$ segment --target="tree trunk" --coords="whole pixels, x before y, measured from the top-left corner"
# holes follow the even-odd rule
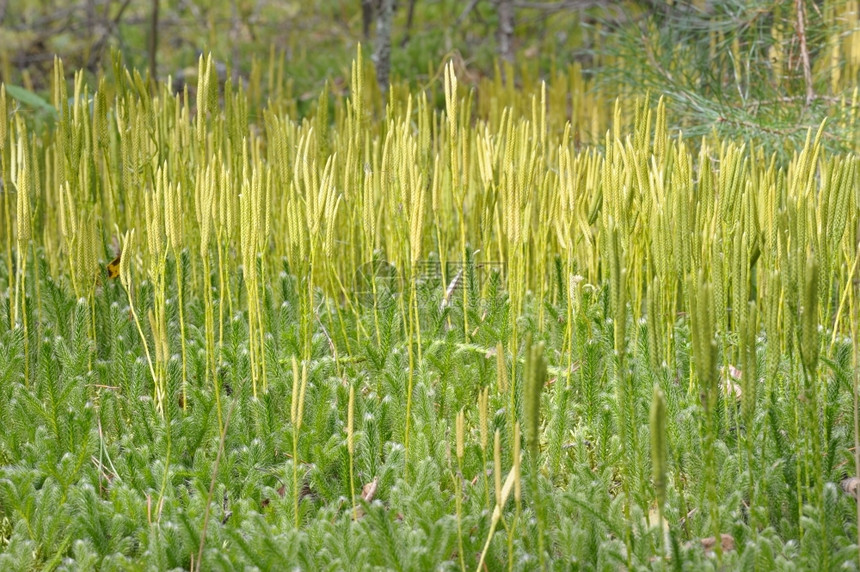
[[[495,0],[498,16],[498,28],[497,32],[498,52],[500,59],[513,63],[514,57],[513,44],[514,22],[514,8],[512,0]]]
[[[413,24],[414,16],[414,11],[416,0],[409,0],[407,15],[406,30],[405,34],[400,44],[401,47],[404,47],[409,41]]]
[[[152,0],[151,25],[149,39],[149,58],[150,80],[154,86],[157,84],[157,58],[158,38],[159,16],[160,0]]]
[[[377,76],[377,80],[380,90],[383,94],[387,94],[389,83],[390,61],[392,26],[394,7],[394,0],[381,0],[379,10],[377,21],[377,32],[375,58]]]
[[[366,43],[370,38],[370,29],[373,18],[373,8],[374,0],[361,0],[362,16],[362,36]]]

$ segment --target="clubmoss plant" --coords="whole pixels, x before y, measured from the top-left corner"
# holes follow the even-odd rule
[[[785,154],[753,141],[687,129],[672,98],[627,91],[607,106],[604,87],[575,66],[546,74],[505,66],[506,77],[471,79],[456,57],[440,66],[420,93],[396,82],[382,98],[359,51],[345,91],[332,84],[307,102],[292,96],[287,64],[259,60],[243,81],[221,80],[213,56],[198,60],[197,80],[177,93],[123,67],[121,61],[90,85],[80,71],[70,83],[57,59],[49,98],[56,115],[47,123],[34,115],[12,85],[0,88],[0,424],[0,568],[271,568],[287,560],[305,568],[383,567],[398,569],[545,567],[574,560],[585,568],[711,567],[832,568],[856,560],[855,501],[835,488],[854,458],[849,350],[857,336],[858,160],[851,152],[833,153],[831,128],[849,129],[842,115],[811,131]],[[657,541],[650,512],[655,502],[670,539]],[[712,542],[721,562],[698,546]]]

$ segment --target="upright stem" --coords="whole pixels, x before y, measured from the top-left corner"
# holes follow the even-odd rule
[[[405,426],[404,447],[404,472],[408,480],[408,473],[409,443],[411,420],[412,397],[414,386],[414,374],[415,362],[413,346],[413,324],[411,318],[406,323],[407,333],[407,350],[409,363],[407,391],[407,400]],[[410,301],[410,309],[412,305]]]
[[[849,313],[855,317],[851,322],[851,335],[853,342],[853,404],[854,426],[854,449],[855,475],[860,476],[860,410],[858,410],[858,395],[860,392],[860,339],[858,339],[858,321],[860,321],[860,311],[858,311],[857,296],[852,292],[849,302],[851,309]],[[857,496],[857,523],[858,545],[860,545],[860,495]],[[858,244],[858,252],[860,252],[860,244]],[[857,284],[855,273],[855,284]],[[860,291],[860,287],[856,290]]]
[[[19,244],[18,257],[18,270],[15,307],[17,311],[17,300],[20,296],[21,319],[24,335],[24,369],[25,383],[29,388],[29,360],[29,336],[27,315],[26,288],[27,252],[22,255],[20,246]]]
[[[851,322],[851,338],[854,346],[853,359],[854,381],[852,389],[854,400],[854,474],[860,477],[860,396],[860,348],[860,339],[858,339],[860,319],[860,305],[856,304],[860,296],[860,272],[857,268],[857,262],[860,258],[860,241],[857,245],[858,254],[854,261],[854,269],[848,279],[854,281],[855,287],[848,298],[849,314],[855,318]],[[860,545],[860,494],[857,498],[857,544]],[[858,239],[860,239],[860,225],[857,229]]]
[[[158,379],[152,360],[148,344],[144,333],[141,326],[139,318],[133,303],[131,291],[129,286],[126,290],[130,310],[134,322],[138,331],[145,353],[147,360],[147,362],[153,382],[156,387],[158,386]]]
[[[184,287],[184,279],[183,264],[180,253],[175,253],[175,257],[177,266],[177,287],[180,333],[181,356],[182,362],[182,408],[184,412],[187,408],[187,360],[184,312],[184,297],[183,293]]]
[[[219,428],[223,431],[224,427],[222,420],[222,408],[220,396],[220,381],[218,377],[216,365],[216,352],[215,345],[213,300],[211,278],[211,270],[208,256],[203,256],[204,287],[206,300],[205,313],[205,322],[207,353],[207,376],[212,382],[214,391]]]

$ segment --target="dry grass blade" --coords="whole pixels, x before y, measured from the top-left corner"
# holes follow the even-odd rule
[[[363,486],[360,498],[364,501],[368,503],[372,502],[377,491],[378,485],[378,477],[374,477],[373,480]],[[354,513],[354,521],[364,517],[365,513],[361,506],[356,506]]]
[[[363,501],[370,503],[374,498],[377,490],[378,484],[378,477],[374,477],[372,481],[364,485],[362,490],[361,497]]]
[[[493,511],[490,529],[486,542],[481,553],[479,563],[476,569],[479,571],[484,568],[484,563],[491,541],[499,522],[501,521],[503,508],[506,503],[515,484],[516,478],[515,471],[511,470],[508,475],[501,490],[500,501],[496,505]]]
[[[203,552],[211,509],[211,505],[217,478],[217,474],[221,459],[224,453],[224,447],[228,428],[237,399],[233,399],[229,410],[226,417],[223,430],[220,435],[219,446],[213,468],[204,516],[204,522],[201,532],[199,549],[197,555],[197,572],[201,570]]]

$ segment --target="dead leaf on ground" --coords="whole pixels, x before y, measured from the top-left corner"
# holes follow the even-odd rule
[[[729,534],[723,533],[721,536],[721,547],[723,552],[735,551],[735,539]],[[699,541],[703,549],[707,552],[713,552],[716,546],[716,540],[714,536],[703,538]]]
[[[853,497],[857,499],[860,492],[860,478],[853,476],[844,479],[839,483],[844,493]]]

